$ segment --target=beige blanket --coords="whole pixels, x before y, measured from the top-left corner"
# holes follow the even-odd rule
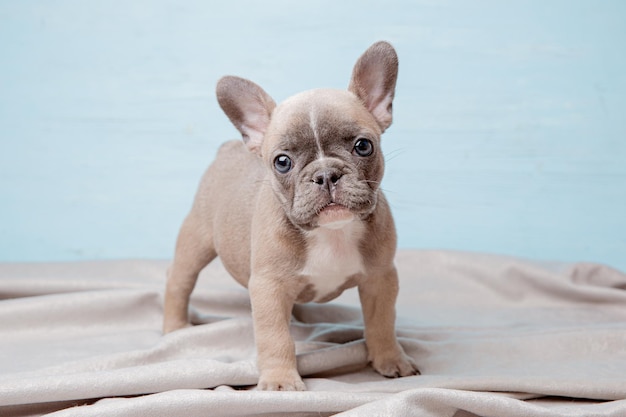
[[[260,392],[252,389],[257,377],[253,336],[247,292],[236,284],[216,261],[204,271],[192,299],[194,324],[203,324],[161,337],[162,298],[167,261],[116,261],[43,264],[0,264],[0,416],[52,415],[59,416],[215,416],[273,415],[322,416],[338,414],[349,416],[626,416],[626,275],[602,265],[546,263],[478,254],[432,251],[400,251],[397,260],[402,284],[398,304],[398,332],[402,345],[420,366],[422,376],[386,380],[367,367],[360,311],[354,289],[329,304],[298,306],[294,311],[291,330],[298,349],[298,366],[308,388],[308,392]]]

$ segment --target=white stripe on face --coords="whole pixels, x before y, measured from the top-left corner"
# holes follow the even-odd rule
[[[315,107],[311,107],[309,112],[310,124],[316,143],[318,150],[318,160],[324,159],[324,154],[319,134],[318,130],[317,117],[317,113]]]

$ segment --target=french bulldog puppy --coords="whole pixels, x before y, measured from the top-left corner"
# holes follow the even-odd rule
[[[224,144],[202,178],[194,203],[180,230],[173,263],[168,272],[164,310],[164,333],[188,326],[189,299],[200,271],[218,255],[227,270],[250,293],[259,373],[258,388],[264,390],[306,390],[297,369],[295,346],[288,329],[294,303],[328,302],[349,288],[357,286],[362,306],[368,359],[376,371],[387,377],[409,376],[419,373],[415,364],[403,351],[395,336],[395,302],[398,291],[398,280],[395,266],[396,234],[390,209],[380,187],[384,166],[379,137],[392,123],[392,108],[398,69],[397,54],[387,42],[378,42],[365,51],[355,64],[348,90],[316,89],[297,94],[277,106],[272,98],[254,82],[231,76],[224,77],[217,83],[217,99],[222,109],[243,137],[243,141],[232,141]]]

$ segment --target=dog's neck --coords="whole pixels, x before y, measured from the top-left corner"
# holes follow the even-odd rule
[[[351,277],[364,271],[363,259],[360,250],[360,242],[364,235],[365,227],[362,221],[355,220],[337,228],[319,227],[307,232],[307,258],[301,274],[307,276],[309,281],[314,287],[315,295],[314,302],[326,299]]]

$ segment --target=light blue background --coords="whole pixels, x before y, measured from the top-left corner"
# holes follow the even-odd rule
[[[256,81],[279,101],[301,90],[318,87],[346,87],[354,60],[374,41],[386,38],[396,46],[401,61],[394,124],[383,137],[388,167],[384,186],[395,213],[401,247],[456,249],[511,254],[539,259],[600,261],[626,270],[626,1],[444,1],[242,1],[0,0],[0,261],[75,260],[101,258],[170,258],[179,226],[192,201],[197,183],[220,143],[238,135],[216,104],[213,87],[220,76],[233,73]]]

